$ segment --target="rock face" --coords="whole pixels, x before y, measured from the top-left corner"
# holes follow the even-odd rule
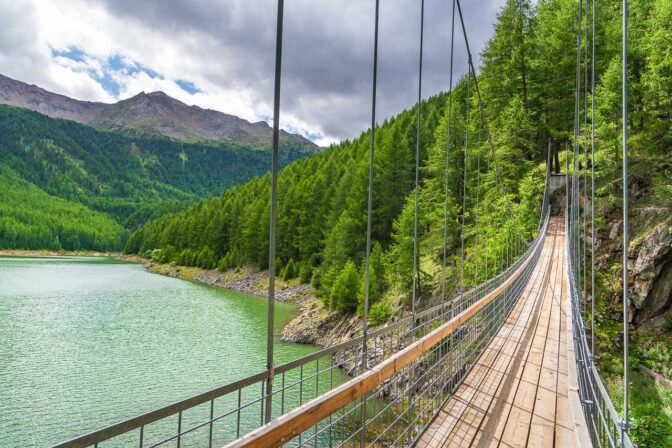
[[[126,130],[156,134],[183,141],[220,141],[255,147],[267,147],[271,146],[272,128],[265,122],[252,123],[238,117],[213,110],[187,105],[161,92],[141,93],[133,97],[114,104],[80,101],[61,95],[0,75],[0,103],[30,109],[53,118],[67,119],[105,130]],[[310,150],[319,149],[316,145],[299,135],[281,131],[281,142],[288,146]]]
[[[630,294],[632,304],[635,309],[634,319],[636,323],[641,324],[665,312],[672,304],[672,216],[656,227],[642,239],[638,241],[634,249],[636,256],[632,270],[632,275],[634,279],[634,285],[631,289]]]
[[[0,75],[0,104],[5,104],[30,109],[53,118],[62,118],[85,124],[89,124],[100,111],[109,105],[102,103],[91,102],[74,100],[68,97],[50,92],[34,85],[31,85]]]
[[[340,313],[328,310],[320,300],[313,300],[301,308],[295,318],[283,329],[281,338],[285,341],[311,344],[324,347],[337,344],[356,336],[361,328],[361,320],[355,316]]]
[[[252,123],[235,116],[208,109],[203,109],[197,106],[189,106],[161,92],[145,93],[143,92],[133,97],[103,108],[90,123],[94,127],[107,130],[131,130],[163,135],[172,138],[185,141],[204,140],[229,142],[256,147],[267,147],[271,146],[272,128],[265,122]],[[300,136],[282,131],[281,140],[285,143],[297,147],[316,148],[315,144]]]

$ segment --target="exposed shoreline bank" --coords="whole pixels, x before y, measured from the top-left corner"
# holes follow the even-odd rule
[[[324,347],[339,343],[355,336],[361,325],[360,319],[355,316],[346,315],[327,309],[319,298],[315,296],[311,286],[307,284],[300,284],[296,279],[288,281],[276,278],[276,300],[288,303],[296,304],[299,308],[295,316],[283,329],[280,336],[283,341],[309,344]],[[207,270],[196,267],[175,266],[157,263],[149,259],[133,255],[120,255],[118,259],[143,265],[148,271],[162,275],[253,295],[267,297],[268,293],[268,272],[246,267],[221,272],[217,270]]]

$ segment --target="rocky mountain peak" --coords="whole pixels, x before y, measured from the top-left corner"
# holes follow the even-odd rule
[[[131,131],[163,135],[170,138],[186,141],[217,141],[255,147],[270,147],[273,130],[264,122],[253,123],[235,116],[217,111],[188,105],[168,95],[164,91],[141,92],[134,96],[113,104],[81,101],[51,92],[35,86],[0,75],[0,103],[30,109],[53,118],[62,118],[93,126],[99,129],[119,131]],[[317,150],[318,146],[300,135],[282,132],[282,142],[295,148],[303,148],[307,150]]]

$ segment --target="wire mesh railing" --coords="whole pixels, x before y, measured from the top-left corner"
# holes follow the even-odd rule
[[[620,447],[631,448],[635,446],[624,427],[625,423],[617,411],[598,372],[594,357],[591,351],[583,315],[585,305],[576,280],[581,274],[582,270],[577,249],[580,242],[581,234],[579,215],[579,206],[577,170],[575,170],[572,185],[566,188],[572,189],[568,200],[567,227],[569,233],[567,237],[569,289],[572,312],[572,324],[575,355],[576,357],[579,394],[585,419],[593,446],[616,448]]]
[[[234,442],[229,446],[288,446],[292,447],[319,446],[341,447],[358,445],[371,446],[410,446],[414,444],[469,372],[511,312],[529,279],[540,255],[548,225],[548,211],[546,206],[544,223],[537,237],[523,255],[502,273],[464,294],[455,296],[454,300],[436,306],[411,318],[416,324],[411,326],[411,343],[399,345],[396,352],[383,352],[380,358],[374,356],[367,365],[381,360],[357,377],[275,421]]]
[[[267,403],[271,403],[271,417],[275,419],[340,386],[350,377],[367,371],[396,355],[450,321],[454,321],[498,289],[497,300],[491,301],[410,365],[358,402],[344,407],[324,421],[299,434],[288,446],[341,446],[359,435],[377,443],[404,443],[416,437],[441,403],[462,380],[494,335],[516,301],[529,277],[541,247],[538,243],[544,234],[545,226],[527,251],[505,270],[474,288],[440,304],[369,332],[367,336],[367,349],[363,351],[363,335],[279,366],[247,377],[223,386],[56,445],[57,448],[137,446],[141,448],[162,447],[222,446],[264,425]],[[267,394],[267,384],[271,375],[275,381],[272,392]],[[405,422],[404,430],[400,429],[399,422]]]

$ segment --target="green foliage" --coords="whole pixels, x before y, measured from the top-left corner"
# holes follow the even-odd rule
[[[297,269],[295,266],[293,259],[290,258],[289,262],[287,263],[282,271],[281,278],[285,281],[291,280],[297,276]]]
[[[219,271],[224,272],[230,269],[237,267],[239,264],[239,258],[237,249],[234,247],[231,251],[227,252],[224,256],[220,258],[219,262],[217,267]]]
[[[379,301],[372,306],[369,312],[369,325],[376,326],[381,325],[387,322],[392,316],[392,309],[390,305],[385,301]]]
[[[631,420],[636,426],[629,431],[633,441],[639,448],[654,448],[672,446],[672,391],[637,370],[631,372],[630,402]],[[623,395],[623,385],[621,377],[607,381],[607,389],[617,411],[622,411]]]
[[[299,276],[299,280],[301,284],[306,284],[310,283],[313,275],[313,268],[308,264],[304,264],[300,266]]]
[[[213,269],[216,263],[214,253],[209,247],[205,246],[200,252],[197,259],[195,263],[198,267],[205,269]]]
[[[275,261],[276,277],[282,277],[283,268],[282,259],[281,261],[280,257],[276,257]]]
[[[25,109],[0,105],[0,167],[13,170],[10,186],[5,179],[4,187],[12,190],[12,197],[5,195],[1,200],[22,210],[21,226],[31,227],[20,232],[40,235],[18,241],[0,240],[0,248],[24,247],[34,249],[95,249],[120,250],[127,241],[123,231],[110,229],[110,223],[100,224],[105,213],[126,228],[135,230],[148,220],[155,220],[166,214],[180,211],[202,198],[248,180],[266,171],[271,159],[268,151],[246,148],[230,144],[206,143],[188,144],[157,136],[104,132],[70,121],[53,119]],[[55,208],[63,209],[65,203],[76,205],[79,224],[67,223],[67,231],[54,230],[55,223],[45,223],[43,218]],[[308,154],[305,149],[286,148],[280,161],[284,164]],[[34,202],[29,214],[26,200],[37,195],[37,190],[62,200],[53,199],[53,205],[44,199]],[[130,244],[136,253],[140,248],[137,239]],[[98,238],[85,228],[99,228]],[[26,184],[21,181],[31,184],[30,191],[19,194]],[[18,230],[17,223],[10,225]],[[58,234],[64,232],[65,240]],[[73,225],[80,228],[74,232]]]
[[[381,245],[376,241],[372,248],[370,260],[369,277],[369,309],[379,301],[387,287],[385,275],[385,267],[383,259],[383,251]],[[361,277],[358,298],[358,313],[362,315],[364,307],[366,286],[365,265],[364,263],[361,270]]]
[[[359,286],[359,275],[356,266],[352,261],[348,261],[342,270],[337,276],[331,289],[330,300],[331,306],[342,312],[354,312],[357,308],[357,301]]]
[[[119,250],[125,242],[128,236],[127,231],[105,214],[93,211],[77,203],[49,195],[33,184],[23,179],[12,170],[0,164],[0,248],[24,249],[76,250],[85,249],[107,251]]]
[[[373,243],[369,317],[374,324],[384,323],[392,315],[391,305],[381,298],[391,286],[405,296],[407,307],[414,292],[421,308],[462,288],[468,288],[498,273],[510,255],[511,239],[520,234],[531,241],[538,227],[549,138],[571,138],[574,129],[576,63],[577,45],[576,0],[507,0],[498,18],[494,35],[484,49],[478,79],[489,127],[479,124],[479,107],[473,91],[467,92],[467,78],[459,79],[452,91],[422,101],[419,156],[419,185],[415,189],[416,106],[376,127],[372,227]],[[308,281],[329,307],[350,313],[363,308],[363,263],[366,247],[369,131],[333,146],[318,154],[289,164],[279,175],[278,258],[300,265],[300,282]],[[630,5],[630,154],[632,180],[651,180],[652,188],[640,201],[664,207],[672,207],[672,179],[669,161],[672,135],[672,3],[668,0],[633,0]],[[205,245],[219,258],[238,247],[240,263],[251,263],[263,269],[268,265],[269,175],[263,176],[192,207],[186,211],[153,220],[130,237],[125,250],[137,254],[172,245],[187,264]],[[621,92],[620,1],[597,2],[595,110],[597,225],[620,211]],[[601,366],[604,375],[622,373],[617,341],[621,323],[604,317],[618,313],[611,304],[603,304],[598,314]],[[654,401],[659,410],[633,405],[633,416],[643,420],[636,437],[649,446],[665,446],[669,439],[660,409],[672,410],[669,399]],[[633,361],[669,365],[669,352],[659,343],[633,354]],[[600,274],[617,278],[622,265],[607,260]],[[598,298],[621,293],[598,279]],[[578,142],[583,153],[590,142]],[[564,149],[556,141],[551,149]],[[415,193],[420,201],[416,215]],[[513,223],[508,206],[517,218]]]

